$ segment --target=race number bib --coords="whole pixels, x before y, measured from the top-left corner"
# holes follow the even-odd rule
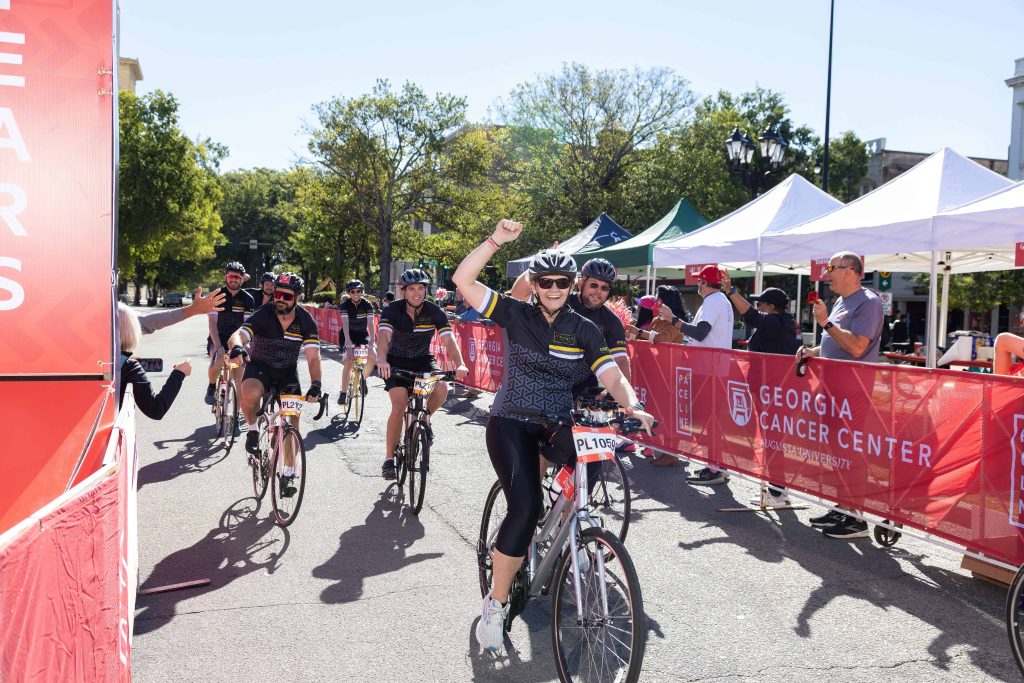
[[[283,416],[291,417],[300,415],[304,399],[302,396],[292,395],[281,395],[281,409],[280,411]]]
[[[437,380],[433,378],[414,378],[413,394],[419,396],[429,396],[437,382]]]
[[[616,434],[613,429],[605,427],[572,427],[572,434],[578,462],[587,463],[614,459],[614,452],[616,444]]]
[[[353,355],[355,359],[365,361],[368,357],[368,351],[367,347],[363,346],[356,346],[353,350]]]

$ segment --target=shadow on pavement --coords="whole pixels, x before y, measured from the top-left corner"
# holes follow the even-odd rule
[[[1009,650],[1002,611],[1005,603],[1005,590],[924,562],[924,557],[898,548],[882,549],[868,539],[845,541],[828,538],[801,519],[792,511],[721,513],[718,508],[746,506],[746,500],[738,501],[730,486],[695,487],[685,484],[685,468],[671,468],[675,474],[644,464],[637,456],[630,471],[634,510],[639,500],[653,500],[687,521],[721,530],[722,536],[678,543],[682,552],[692,552],[709,545],[732,543],[762,562],[779,563],[789,558],[822,583],[808,598],[790,628],[802,638],[812,637],[811,618],[837,598],[846,597],[864,600],[885,610],[896,609],[935,627],[939,634],[927,648],[935,667],[944,671],[955,656],[968,656],[972,664],[991,676],[1008,681],[1018,673]],[[899,559],[912,564],[922,577],[906,572]],[[888,647],[884,637],[878,639],[879,650]],[[856,638],[875,637],[865,633]]]
[[[228,454],[215,440],[216,428],[213,424],[199,428],[188,437],[181,439],[171,439],[153,442],[159,451],[171,448],[173,444],[182,444],[174,455],[166,459],[150,463],[140,468],[138,472],[138,488],[151,484],[169,481],[185,474],[206,471],[224,460]],[[235,448],[241,448],[239,442],[244,442],[244,435],[236,440]]]
[[[175,614],[177,604],[184,600],[217,590],[239,577],[262,570],[272,574],[289,546],[290,538],[288,530],[275,525],[271,516],[258,517],[260,506],[256,498],[248,497],[236,501],[222,514],[217,527],[192,546],[176,551],[159,562],[139,589],[143,589],[200,579],[210,579],[210,584],[191,589],[139,596],[135,622],[135,633],[140,635],[154,631],[170,622]]]
[[[417,517],[411,514],[403,499],[400,487],[393,483],[382,493],[362,525],[354,526],[340,535],[338,550],[333,557],[314,569],[312,575],[316,578],[337,581],[323,590],[321,600],[326,603],[342,603],[358,600],[362,595],[366,578],[395,572],[413,564],[440,557],[444,553],[431,553],[407,554],[413,544],[424,536],[424,528]]]

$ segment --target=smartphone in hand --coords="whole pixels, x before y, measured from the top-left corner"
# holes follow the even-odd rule
[[[150,373],[159,373],[163,372],[163,360],[160,358],[135,358],[140,364],[145,372]]]

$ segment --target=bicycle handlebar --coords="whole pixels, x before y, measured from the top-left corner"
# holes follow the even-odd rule
[[[530,418],[532,422],[537,422],[548,428],[579,426],[599,427],[612,426],[619,434],[626,435],[644,431],[643,422],[638,418],[629,417],[617,410],[616,416],[606,422],[596,421],[579,411],[574,411],[574,416],[568,418],[562,415],[532,409],[520,408],[509,408],[508,412]],[[654,420],[651,425],[652,434],[658,422]]]
[[[392,367],[390,371],[391,373],[405,376],[416,379],[430,379],[438,381],[453,381],[455,378],[455,373],[451,371],[446,371],[430,372],[428,376],[424,377],[424,373],[406,370],[402,368],[396,368]]]

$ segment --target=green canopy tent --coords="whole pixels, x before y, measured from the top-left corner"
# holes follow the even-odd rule
[[[703,227],[709,223],[685,198],[681,198],[677,204],[661,219],[649,228],[631,238],[610,246],[577,252],[572,255],[581,264],[592,258],[605,258],[615,265],[621,276],[645,276],[651,281],[651,268],[654,245],[660,242],[674,239]],[[677,269],[682,277],[683,269]]]

